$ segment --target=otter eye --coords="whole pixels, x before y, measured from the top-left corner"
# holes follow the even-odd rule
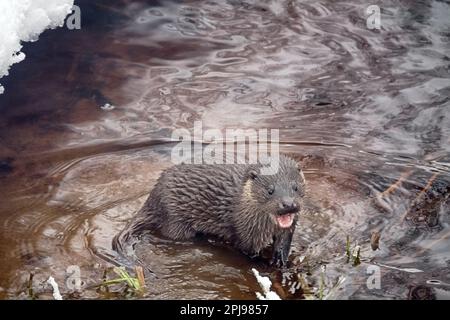
[[[270,186],[268,190],[269,195],[272,195],[274,192],[275,188],[272,186]]]
[[[293,189],[296,193],[298,190],[298,185],[294,185],[293,188]]]

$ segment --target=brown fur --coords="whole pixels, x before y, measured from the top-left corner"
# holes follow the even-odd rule
[[[284,259],[286,259],[297,219],[297,213],[301,206],[305,186],[304,176],[293,159],[281,155],[278,173],[268,176],[259,174],[259,165],[176,165],[163,172],[144,205],[120,236],[115,239],[113,246],[117,249],[146,231],[159,230],[166,237],[178,240],[190,239],[199,234],[214,235],[232,243],[238,248],[250,255],[256,255],[274,241],[284,247]],[[275,215],[286,213],[281,204],[282,199],[291,199],[293,206],[288,211],[296,215],[291,228],[281,229],[276,222]],[[274,191],[270,194],[269,189]]]

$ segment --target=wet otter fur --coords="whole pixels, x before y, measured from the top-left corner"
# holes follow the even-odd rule
[[[163,172],[142,208],[121,234],[114,239],[113,247],[118,250],[146,231],[159,230],[165,237],[176,240],[184,240],[191,239],[199,234],[216,236],[231,243],[249,256],[256,256],[265,248],[274,243],[272,262],[280,266],[286,264],[305,188],[305,180],[302,172],[295,160],[281,154],[279,161],[279,171],[272,175],[261,175],[259,165],[198,165],[186,164],[176,165]]]

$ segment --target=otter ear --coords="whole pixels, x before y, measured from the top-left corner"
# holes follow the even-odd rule
[[[253,180],[255,180],[258,176],[258,174],[256,170],[253,169],[249,171],[249,177]]]

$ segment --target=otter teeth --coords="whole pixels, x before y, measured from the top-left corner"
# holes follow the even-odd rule
[[[283,215],[277,216],[276,218],[278,225],[282,228],[288,228],[292,225],[293,221],[293,214],[285,214]]]

